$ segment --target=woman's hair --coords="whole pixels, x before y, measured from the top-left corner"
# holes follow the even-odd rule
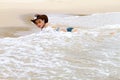
[[[36,14],[35,17],[36,18],[31,20],[34,24],[37,19],[41,19],[45,21],[45,23],[48,23],[48,19],[47,15],[43,14],[42,15],[38,14]]]

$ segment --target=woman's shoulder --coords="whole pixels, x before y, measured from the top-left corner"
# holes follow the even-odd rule
[[[58,30],[58,28],[61,28],[56,25],[50,24],[48,25],[55,30]]]

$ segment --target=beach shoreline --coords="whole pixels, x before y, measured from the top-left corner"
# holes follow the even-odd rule
[[[19,1],[13,0],[9,1],[5,0],[1,0],[0,3],[1,7],[0,8],[0,29],[1,29],[0,33],[4,34],[2,33],[5,31],[9,32],[9,30],[10,29],[6,30],[7,28],[14,28],[18,27],[17,31],[20,28],[33,28],[34,26],[30,21],[30,19],[32,19],[34,14],[65,14],[76,16],[86,16],[98,13],[103,13],[116,12],[120,12],[120,8],[119,7],[120,1],[108,0],[104,1],[104,0],[99,1],[93,0],[94,2],[93,4],[91,1],[85,0],[81,1],[77,0],[74,1],[70,0],[52,0],[54,1],[46,0],[39,0],[41,1],[35,0],[30,0],[32,1],[24,0]],[[6,28],[4,29],[2,28]],[[11,32],[12,29],[10,31]]]
[[[9,10],[4,10],[2,11],[1,9],[0,14],[1,12],[0,17],[1,17],[0,24],[0,38],[11,37],[18,37],[27,35],[31,34],[35,32],[39,32],[40,31],[30,20],[33,18],[34,14],[46,14],[50,17],[51,16],[53,20],[50,19],[50,24],[51,22],[55,25],[64,25],[63,26],[67,24],[62,24],[61,22],[64,20],[60,18],[60,24],[59,23],[57,24],[55,20],[56,20],[55,17],[55,16],[58,17],[66,15],[69,16],[73,17],[77,16],[81,19],[80,22],[82,19],[85,20],[84,23],[90,23],[92,21],[88,22],[87,18],[89,18],[93,15],[100,14],[105,14],[109,13],[107,14],[118,13],[116,12],[110,12],[110,13],[108,12],[104,13],[106,12],[101,13],[89,14],[73,14],[72,12],[70,13],[63,13],[65,12],[61,13],[46,12],[42,11],[44,12],[37,10],[32,11],[30,10],[24,10],[26,11],[22,10],[22,11],[14,9],[7,9]],[[81,26],[81,28],[88,28],[85,24],[83,25],[82,26],[80,25],[78,26]],[[73,25],[69,25],[67,26],[71,26]],[[54,20],[53,18],[54,16]],[[86,21],[87,19],[87,22]]]

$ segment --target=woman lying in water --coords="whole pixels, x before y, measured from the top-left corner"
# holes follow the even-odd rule
[[[35,18],[31,20],[34,24],[42,30],[43,28],[47,28],[49,26],[48,22],[48,18],[47,15],[42,14],[44,15],[42,15],[38,14],[33,17]],[[60,27],[51,27],[57,31],[71,32],[76,32],[78,30],[72,27],[69,27],[65,29],[61,29]]]

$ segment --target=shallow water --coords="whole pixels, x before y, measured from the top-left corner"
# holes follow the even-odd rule
[[[1,38],[0,41],[0,79],[3,80],[120,80],[120,50],[120,42],[119,44],[120,36],[120,25],[116,24],[118,25],[112,24],[114,25],[109,25],[93,27],[92,28],[88,26],[88,28],[80,27],[79,27],[79,31],[74,33],[64,32],[57,32],[53,30],[50,28],[48,28],[42,31],[27,35],[15,38],[5,37],[7,38]],[[66,21],[62,24],[66,23],[70,23],[67,25],[74,25],[69,22]],[[74,20],[75,17],[72,16],[71,21]],[[66,17],[70,19],[70,17],[66,16],[64,17]],[[78,22],[78,26],[81,26]]]

